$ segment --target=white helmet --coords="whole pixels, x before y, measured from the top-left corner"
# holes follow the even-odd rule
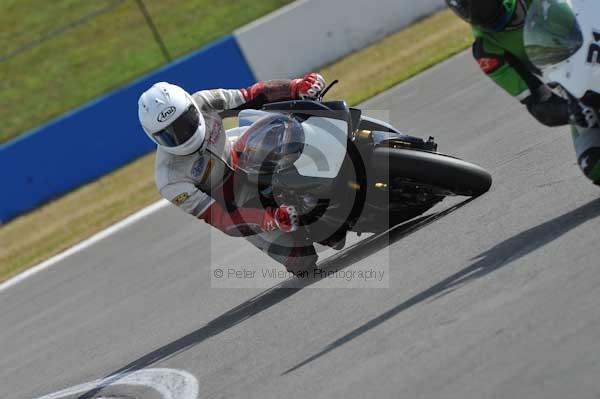
[[[191,96],[180,87],[164,82],[155,84],[140,96],[138,107],[139,120],[144,130],[151,140],[168,152],[177,155],[189,155],[200,149],[205,141],[205,126],[204,119],[197,105]]]

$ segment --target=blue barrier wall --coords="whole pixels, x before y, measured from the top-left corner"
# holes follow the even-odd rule
[[[254,76],[242,54],[235,38],[230,36],[204,48],[136,81],[124,88],[99,99],[0,147],[0,173],[2,184],[0,207],[0,224],[5,222],[44,203],[49,200],[110,172],[140,156],[152,151],[155,147],[142,131],[137,118],[137,101],[141,93],[156,81],[166,81],[182,86],[191,92],[208,88],[232,88],[245,87],[255,82]]]

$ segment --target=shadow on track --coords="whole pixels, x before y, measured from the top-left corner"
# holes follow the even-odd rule
[[[265,291],[216,318],[201,328],[143,356],[109,375],[105,381],[107,385],[113,384],[128,373],[145,368],[183,352],[198,344],[231,328],[249,318],[254,316],[288,298],[303,289],[323,279],[316,277],[302,279],[292,278]],[[342,270],[399,240],[444,217],[472,201],[472,197],[444,211],[415,219],[397,226],[383,234],[372,236],[327,259],[318,265],[322,270],[333,271]],[[103,387],[99,387],[82,395],[78,399],[91,399],[101,391]]]
[[[433,301],[452,292],[471,280],[483,277],[523,257],[557,239],[571,230],[588,221],[600,216],[600,199],[596,199],[576,209],[544,223],[520,233],[496,245],[490,249],[471,259],[474,263],[422,292],[412,297],[329,344],[319,352],[285,371],[282,375],[286,375],[319,358],[365,333],[413,306],[428,301]]]

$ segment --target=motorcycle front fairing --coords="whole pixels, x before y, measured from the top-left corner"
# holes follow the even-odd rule
[[[330,197],[346,155],[347,135],[347,124],[339,120],[321,117],[310,117],[302,121],[290,114],[260,111],[243,112],[239,114],[241,124],[251,124],[235,141],[234,148],[238,155],[237,174],[235,196],[237,206],[243,206],[254,199],[261,198],[261,202],[294,193],[301,197],[310,196],[314,198]]]
[[[548,83],[558,83],[575,98],[582,99],[590,89],[600,94],[600,18],[600,2],[583,0],[535,0],[530,7],[524,31],[525,46],[529,57],[534,64],[542,70],[544,81]]]

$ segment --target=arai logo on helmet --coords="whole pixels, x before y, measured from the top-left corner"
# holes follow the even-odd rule
[[[171,106],[160,112],[157,118],[158,123],[159,122],[164,122],[171,118],[175,113],[177,109],[173,106]]]

